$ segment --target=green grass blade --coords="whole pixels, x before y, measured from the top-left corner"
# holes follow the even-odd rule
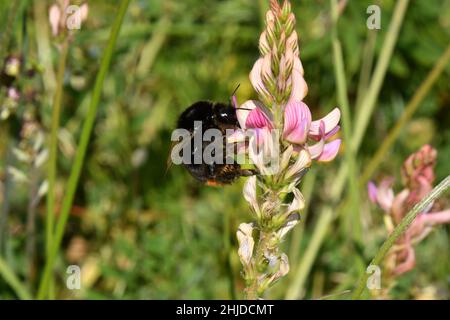
[[[6,282],[14,291],[19,298],[23,300],[30,300],[32,299],[31,295],[25,287],[14,273],[13,271],[4,260],[1,256],[0,258],[0,274]]]

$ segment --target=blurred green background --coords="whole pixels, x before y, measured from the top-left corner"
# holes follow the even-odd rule
[[[203,186],[193,180],[183,168],[175,166],[166,171],[166,161],[169,154],[171,132],[181,111],[194,102],[203,99],[226,101],[239,83],[238,98],[240,102],[256,97],[247,76],[258,55],[258,39],[263,26],[267,1],[241,0],[133,0],[128,10],[105,83],[98,115],[57,266],[56,296],[60,298],[223,299],[241,297],[243,286],[237,252],[235,232],[239,223],[251,221],[252,217],[241,194],[243,179],[234,185],[217,188]],[[9,146],[20,144],[19,130],[23,122],[25,110],[33,109],[45,131],[49,129],[58,53],[48,25],[47,14],[51,1],[1,1],[0,6],[0,59],[12,54],[22,56],[24,65],[38,70],[34,76],[20,78],[17,85],[21,92],[34,92],[34,98],[20,105],[14,115],[0,123],[0,204],[8,206],[9,214],[1,253],[18,276],[34,290],[43,262],[45,198],[37,205],[36,230],[36,256],[31,272],[27,267],[26,239],[27,210],[29,206],[30,182],[14,180],[5,185],[5,163],[15,167],[27,177],[35,176],[42,181],[46,173],[32,173],[28,165],[7,156]],[[358,167],[362,170],[450,41],[450,0],[411,1],[360,153]],[[117,1],[89,1],[89,16],[71,42],[64,82],[57,187],[57,201],[63,194],[99,63],[117,8]],[[339,217],[333,223],[307,277],[304,298],[317,298],[351,289],[385,237],[381,211],[369,205],[364,190],[361,212],[365,237],[364,246],[356,247],[350,244]],[[330,34],[331,23],[329,1],[292,1],[300,42],[300,53],[310,91],[305,100],[316,117],[322,116],[337,105]],[[399,177],[402,161],[426,142],[438,149],[437,181],[450,172],[450,65],[444,72],[430,91],[373,178],[377,180],[388,175]],[[339,35],[343,48],[350,105],[355,106],[366,37],[373,37],[375,58],[379,53],[395,4],[394,0],[350,1],[339,19]],[[438,229],[417,247],[417,266],[413,271],[403,276],[392,294],[397,299],[433,297],[447,300],[450,296],[450,230],[449,226]],[[268,295],[272,298],[283,298],[307,247],[317,217],[315,209],[327,198],[329,187],[343,158],[342,154],[333,163],[315,166],[310,174],[317,178],[307,200],[309,207],[302,238],[294,233],[283,246],[290,253],[291,271]],[[72,291],[65,288],[66,266],[78,264],[83,269],[82,290]],[[382,13],[381,30],[369,31],[366,26],[367,6],[379,3]],[[0,277],[0,299],[14,298],[15,294]]]

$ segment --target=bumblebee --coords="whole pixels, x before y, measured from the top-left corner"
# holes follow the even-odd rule
[[[199,101],[189,107],[179,116],[177,128],[188,130],[191,134],[191,138],[199,128],[199,123],[201,123],[201,130],[216,129],[220,130],[222,134],[222,140],[221,142],[223,146],[221,159],[224,160],[219,163],[215,162],[205,163],[203,157],[200,164],[194,164],[194,153],[197,151],[193,143],[190,149],[191,160],[189,164],[182,164],[196,180],[211,186],[229,184],[233,182],[238,178],[242,176],[250,176],[255,174],[255,171],[243,169],[235,160],[226,162],[226,141],[225,134],[227,129],[236,129],[240,128],[236,113],[236,109],[230,104],[206,101]],[[202,154],[204,149],[210,142],[202,140]]]

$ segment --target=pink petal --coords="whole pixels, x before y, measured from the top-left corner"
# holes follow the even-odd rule
[[[235,98],[234,96],[233,103],[237,109],[236,112],[237,118],[241,128],[244,129],[246,128],[245,123],[246,125],[246,120],[250,112],[254,109],[259,105],[259,102],[255,100],[249,100],[247,101],[242,105],[238,108],[237,107],[237,102]]]
[[[227,135],[227,142],[230,143],[236,143],[245,141],[246,136],[244,131],[240,129],[236,130],[232,133],[233,134]]]
[[[450,223],[450,209],[444,211],[429,213],[423,214],[424,218],[423,219],[425,224],[429,225],[446,224]]]
[[[308,151],[310,154],[312,159],[317,159],[323,151],[325,143],[323,139],[322,138],[319,142],[311,146],[308,146]]]
[[[238,103],[236,95],[233,95],[231,99],[233,107],[236,108],[240,107],[238,105]]]
[[[381,208],[386,211],[389,212],[393,204],[394,200],[394,193],[391,187],[392,183],[393,183],[393,179],[389,178],[383,180],[380,184],[378,188],[377,199],[377,201]]]
[[[297,56],[294,59],[294,64],[292,72],[292,89],[290,98],[288,103],[299,102],[297,101],[302,101],[307,94],[308,92],[308,87],[306,81],[304,80],[303,73],[303,68],[300,60]]]
[[[326,140],[332,137],[339,132],[340,128],[340,127],[338,124],[336,127],[327,133],[325,135],[324,139]]]
[[[262,82],[261,71],[263,66],[264,60],[263,58],[259,58],[255,63],[250,73],[250,80],[254,88],[261,96],[268,97],[270,96],[270,94],[265,87],[263,81]]]
[[[322,122],[319,128],[320,136],[319,142],[311,146],[308,146],[308,150],[310,153],[312,159],[315,159],[319,157],[323,151],[325,144],[325,140],[323,139],[324,133],[324,123]]]
[[[413,247],[410,245],[408,245],[406,253],[406,257],[401,264],[398,265],[394,270],[394,274],[399,275],[407,272],[413,269],[415,265],[415,253]]]
[[[392,215],[395,223],[396,224],[400,223],[405,214],[405,209],[406,201],[409,195],[409,190],[405,189],[399,193],[394,197],[393,192],[391,188],[392,182],[388,179],[384,179],[384,186],[380,188],[382,188],[382,195],[377,194],[377,199],[378,203],[384,210]],[[395,198],[392,200],[390,200],[391,196]],[[378,199],[382,200],[381,204]],[[389,194],[386,196],[385,194]]]
[[[311,113],[308,107],[305,103],[301,102],[294,102],[287,105],[285,109],[284,130],[283,135],[284,139],[294,144],[303,144],[306,142],[310,124],[311,124]]]
[[[265,107],[261,106],[263,107],[257,107],[250,111],[246,119],[245,124],[245,128],[267,128],[272,129],[273,127],[272,123],[267,114],[267,110],[266,112],[263,111]]]
[[[86,3],[82,5],[81,4],[80,11],[80,17],[82,21],[85,21],[87,19],[89,10],[88,8],[88,4]]]
[[[251,128],[246,130],[246,135],[250,137],[249,140],[253,142],[252,138],[253,136],[256,140],[256,144],[258,147],[264,144],[270,137],[270,132],[268,128],[266,127],[262,127],[264,128]]]
[[[367,186],[368,190],[369,200],[370,198],[371,202],[375,204],[377,201],[377,188],[375,184],[371,181],[369,181]]]
[[[340,115],[341,115],[340,111],[338,108],[334,108],[331,112],[321,119],[314,121],[312,121],[310,128],[309,134],[313,136],[318,136],[319,134],[319,127],[322,120],[325,124],[325,134],[327,134],[333,131],[338,124],[340,119]]]
[[[328,162],[333,160],[336,156],[339,150],[341,143],[341,139],[337,139],[324,145],[323,150],[319,157],[315,159],[320,162]]]
[[[56,36],[58,33],[59,24],[61,17],[61,12],[59,7],[57,6],[59,5],[52,5],[49,10],[49,20],[51,27],[53,35]]]

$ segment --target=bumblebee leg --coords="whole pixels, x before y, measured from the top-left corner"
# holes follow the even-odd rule
[[[258,171],[253,169],[241,169],[240,171],[240,175],[245,177],[254,176],[252,175],[257,175],[258,173]]]

